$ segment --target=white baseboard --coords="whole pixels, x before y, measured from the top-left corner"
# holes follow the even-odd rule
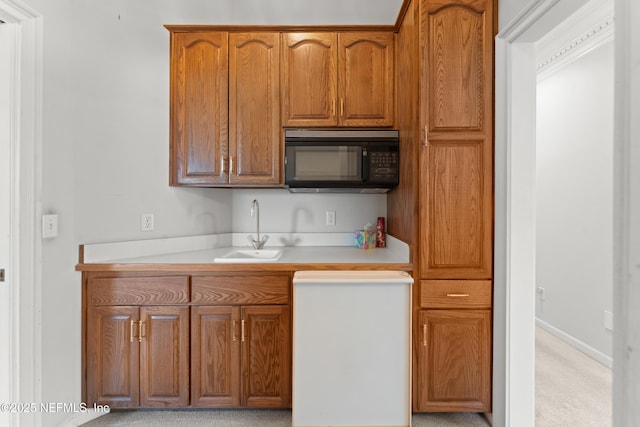
[[[612,357],[608,356],[596,349],[579,340],[559,329],[536,317],[536,325],[568,344],[600,363],[612,369],[613,367],[613,361]]]

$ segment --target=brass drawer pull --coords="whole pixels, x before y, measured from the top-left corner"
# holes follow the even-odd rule
[[[244,342],[245,340],[245,319],[241,320],[241,341]]]
[[[471,296],[467,293],[447,293],[446,296],[449,297],[454,297],[452,298],[461,297],[467,297]]]

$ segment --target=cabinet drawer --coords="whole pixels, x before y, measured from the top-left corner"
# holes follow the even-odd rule
[[[289,304],[289,276],[260,276],[208,276],[192,277],[192,303],[197,304]]]
[[[421,288],[420,299],[420,306],[423,308],[491,308],[492,302],[492,282],[489,280],[422,280],[420,283]]]
[[[97,306],[108,305],[180,304],[189,302],[189,276],[158,276],[156,277],[133,277],[111,278],[96,278],[89,281],[90,304]]]

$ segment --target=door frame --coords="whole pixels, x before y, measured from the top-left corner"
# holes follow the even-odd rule
[[[41,402],[41,279],[41,234],[38,225],[42,184],[42,127],[43,33],[42,16],[17,0],[0,0],[0,19],[13,26],[10,52],[12,89],[10,93],[11,135],[10,140],[12,169],[17,172],[12,174],[10,186],[11,240],[12,261],[10,267],[13,287],[10,340],[10,360],[12,375],[9,380],[13,402]],[[11,425],[32,426],[41,425],[41,414],[37,413],[12,414]]]
[[[495,229],[493,425],[498,426],[514,426],[533,427],[535,419],[535,121],[536,66],[534,42],[546,31],[551,31],[553,8],[560,0],[533,0],[509,23],[500,31],[495,40],[496,89],[495,172]],[[635,0],[614,0],[616,20],[615,36],[616,50],[616,65],[614,163],[614,274],[613,280],[614,303],[614,352],[613,419],[615,426],[635,426],[640,419],[640,409],[636,403],[640,397],[640,385],[635,380],[640,374],[640,352],[631,350],[640,348],[640,314],[635,308],[640,302],[640,228],[630,220],[640,214],[640,150],[632,147],[632,140],[640,135],[640,34],[632,24],[640,19],[640,7]]]
[[[640,20],[640,5],[637,0],[615,0],[615,70],[614,167],[614,323],[613,426],[631,426],[640,424],[640,381],[640,314],[637,309],[640,304],[640,230],[637,219],[640,215],[640,151],[637,143],[640,136],[640,33],[637,29],[637,24]]]

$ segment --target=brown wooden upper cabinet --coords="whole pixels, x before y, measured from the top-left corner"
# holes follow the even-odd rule
[[[279,186],[282,182],[281,173],[280,96],[280,45],[278,32],[267,33],[234,33],[207,31],[198,32],[171,32],[171,128],[170,185],[222,186]]]
[[[392,126],[394,122],[394,67],[393,63],[394,37],[392,32],[303,33],[293,32],[282,34],[283,54],[282,87],[283,91],[282,114],[284,126]]]

